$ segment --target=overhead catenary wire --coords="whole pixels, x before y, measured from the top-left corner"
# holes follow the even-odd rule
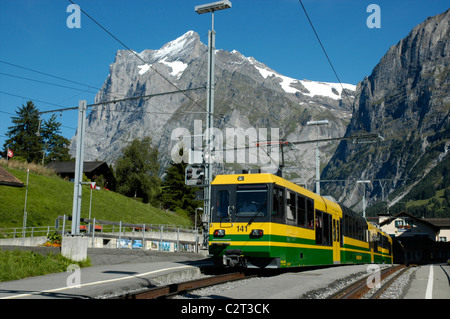
[[[87,84],[82,83],[45,72],[40,71],[6,61],[0,60],[0,64],[1,63],[18,68],[35,73],[46,76],[51,77],[56,79],[83,86],[89,89],[101,90],[101,88],[97,87]],[[5,73],[0,73],[3,75],[27,80],[46,84],[81,91],[81,92],[96,93],[91,91],[85,90],[78,88],[61,85],[38,80]],[[125,96],[125,94],[117,92],[110,92],[111,95],[116,95]]]
[[[202,106],[185,92],[189,90],[182,90],[165,76],[162,74],[146,61],[136,52],[129,47],[122,41],[90,15],[84,10],[80,7],[80,11],[84,14],[110,36],[119,43],[125,48],[156,73],[160,76],[172,86],[179,92],[182,93],[197,106],[206,111],[204,107]],[[301,0],[299,0],[301,5],[319,43],[334,73],[336,77],[342,88],[342,90],[351,105],[350,99],[344,88],[342,82],[339,77],[328,55],[308,14]],[[114,101],[115,102],[131,100],[146,97],[144,96],[142,97],[133,97],[125,99]],[[110,103],[112,102],[110,101],[104,102],[88,105],[87,106],[92,106]],[[224,123],[224,124],[235,127],[235,126],[230,123]],[[68,0],[70,3],[75,4],[72,0]],[[53,112],[51,111],[47,111],[44,113]],[[175,92],[171,92],[166,94],[171,94]],[[212,117],[216,117],[213,113]],[[304,141],[307,143],[311,141]]]
[[[157,93],[147,95],[131,97],[126,98],[122,99],[106,101],[90,104],[86,105],[86,107],[92,107],[104,105],[109,104],[113,104],[126,101],[130,101],[140,99],[150,98],[160,96],[172,94],[177,93],[183,93],[187,91],[191,91],[196,90],[205,89],[205,87],[196,87],[198,88],[193,88],[181,90],[167,92]],[[38,114],[42,114],[49,113],[59,112],[71,110],[75,110],[79,108],[78,106],[74,107],[70,107],[52,110],[44,111],[39,112]],[[170,112],[165,112],[168,113],[172,113]]]
[[[348,101],[350,105],[352,104],[350,99],[347,93],[344,88],[341,80],[337,73],[325,48],[312,22],[304,5],[303,4],[302,0],[299,0],[300,4],[313,31],[319,43],[319,44],[323,51],[325,55],[327,60],[331,67],[333,72],[337,79],[342,89],[342,91],[348,100]]]
[[[208,113],[206,109],[195,100],[187,94],[185,92],[188,90],[183,90],[181,89],[167,78],[167,77],[162,74],[146,61],[136,52],[129,47],[122,41],[119,39],[112,33],[108,30],[95,19],[86,12],[86,11],[79,7],[80,11],[96,24],[110,36],[119,43],[130,52],[151,69],[160,76],[171,85],[176,88],[177,91],[184,94],[186,97],[203,110]],[[229,123],[223,123],[225,124],[236,128],[236,126]],[[71,0],[67,0],[72,4],[77,5]],[[215,118],[219,118],[215,114],[211,114]],[[87,105],[88,107],[93,105]],[[50,110],[46,113],[51,112]],[[267,154],[269,157],[271,155]]]
[[[7,92],[1,91],[0,90],[0,94],[3,94],[24,99],[31,101],[37,102],[50,105],[61,107],[59,106],[62,106],[51,102],[44,101],[32,98],[19,95]]]
[[[44,84],[50,85],[63,88],[75,90],[83,92],[91,93],[96,94],[96,92],[89,91],[89,90],[72,87],[48,82],[30,78],[25,77],[11,74],[0,72],[0,75],[16,78],[24,80],[31,81]]]
[[[190,96],[185,92],[188,90],[183,90],[181,89],[169,79],[160,72],[154,68],[151,64],[144,60],[137,52],[133,50],[117,37],[113,33],[108,30],[101,24],[84,10],[80,7],[80,11],[84,14],[97,25],[115,40],[119,43],[142,62],[146,65],[165,80],[179,92],[184,94],[188,99],[208,114],[208,112],[206,109]],[[225,123],[223,124],[238,128],[230,123]],[[214,114],[212,116],[217,119],[222,119]],[[73,4],[76,4],[71,0],[67,0]]]
[[[165,80],[166,81],[178,91],[183,94],[190,100],[195,104],[201,108],[206,111],[204,107],[200,105],[200,104],[187,94],[186,95],[185,90],[180,89],[177,85],[172,82],[165,76],[157,70],[149,63],[142,58],[139,54],[130,48],[102,25],[95,19],[92,17],[85,11],[81,8],[80,9],[81,13],[82,12],[91,20],[96,24],[109,35],[118,42],[135,56],[146,65]],[[77,5],[71,0],[67,0],[70,2],[75,5]]]
[[[1,60],[0,59],[0,63],[1,63],[26,70],[32,72],[50,77],[60,80],[68,82],[75,84],[93,89],[100,90],[100,88],[90,85],[82,83],[72,80],[61,77],[44,72],[36,70],[26,67],[9,62]]]

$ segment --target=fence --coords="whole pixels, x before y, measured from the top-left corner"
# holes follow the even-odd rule
[[[80,225],[80,231],[83,236],[91,238],[90,243],[90,247],[104,248],[102,247],[112,248],[147,249],[165,251],[193,251],[198,252],[200,234],[197,229],[190,227],[182,226],[146,224],[137,224],[107,221],[92,219],[85,219],[81,218],[81,222],[87,225]],[[0,238],[6,238],[15,239],[27,237],[48,236],[49,233],[54,232],[64,235],[68,235],[71,231],[71,217],[63,215],[57,218],[54,226],[28,227],[24,233],[22,228],[8,228],[0,229]]]
[[[0,228],[0,239],[11,238],[15,239],[16,238],[30,237],[33,238],[39,236],[48,236],[49,233],[55,231],[55,230],[54,226],[38,226],[36,227],[26,227],[24,233],[24,229],[22,227],[12,228]]]

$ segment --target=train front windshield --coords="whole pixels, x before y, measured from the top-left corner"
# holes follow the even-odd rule
[[[217,216],[220,221],[225,218],[230,218],[234,221],[243,221],[267,216],[268,206],[268,186],[265,184],[258,185],[257,183],[252,185],[238,185],[216,188],[215,199],[215,214],[213,214],[213,218]]]
[[[236,196],[236,216],[241,217],[266,216],[267,212],[267,186],[265,185],[258,186],[252,185],[239,185],[237,189]]]

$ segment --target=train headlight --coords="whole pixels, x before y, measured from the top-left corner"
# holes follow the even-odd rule
[[[213,236],[216,237],[224,237],[225,235],[225,230],[223,229],[216,229],[214,232]]]
[[[250,237],[253,238],[258,238],[262,237],[264,233],[262,229],[253,229],[250,234]]]

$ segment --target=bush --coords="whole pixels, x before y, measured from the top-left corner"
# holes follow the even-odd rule
[[[43,245],[43,246],[48,247],[61,247],[62,237],[62,235],[57,233],[56,230],[55,232],[49,233],[47,236],[47,240]]]

